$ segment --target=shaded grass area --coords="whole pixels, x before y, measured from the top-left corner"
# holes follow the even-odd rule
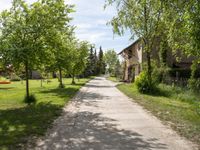
[[[146,109],[159,118],[165,123],[170,124],[170,126],[174,129],[182,136],[184,136],[190,140],[196,143],[200,146],[200,94],[195,94],[190,91],[176,87],[173,87],[165,85],[159,85],[158,90],[158,92],[152,95],[142,94],[138,92],[135,85],[133,84],[120,84],[122,85],[118,85],[118,89],[124,93],[128,96],[132,98]]]
[[[40,86],[40,81],[32,80],[30,81],[30,85],[31,93],[34,93],[37,99],[37,104],[35,105],[28,106],[23,103],[23,99],[25,94],[25,83],[18,82],[14,82],[10,85],[0,85],[0,149],[21,149],[27,142],[30,137],[35,136],[39,136],[44,134],[48,127],[50,127],[54,119],[58,117],[62,113],[62,108],[76,93],[89,79],[82,79],[79,81],[77,81],[77,85],[71,85],[71,79],[64,79],[65,87],[64,89],[57,88],[59,84],[57,79],[53,79],[51,83],[43,83],[43,87]]]
[[[120,82],[118,81],[120,80],[115,77],[108,77],[107,79],[114,82]]]

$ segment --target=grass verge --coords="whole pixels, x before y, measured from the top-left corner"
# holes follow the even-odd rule
[[[64,89],[57,88],[59,84],[57,79],[52,79],[50,83],[43,83],[43,87],[41,87],[41,80],[30,80],[30,89],[31,93],[34,93],[37,99],[37,104],[35,105],[28,106],[23,103],[23,99],[25,94],[25,83],[21,82],[14,82],[9,85],[0,85],[0,149],[6,150],[9,149],[21,149],[26,144],[29,137],[33,136],[37,136],[44,135],[48,127],[50,127],[55,119],[61,114],[62,108],[76,93],[86,82],[90,80],[89,78],[87,79],[81,79],[78,81],[76,81],[77,85],[71,85],[71,79],[64,79],[65,87]]]
[[[120,82],[118,81],[120,80],[115,77],[108,77],[107,79],[114,82]]]
[[[168,86],[166,85],[159,85],[159,92],[153,95],[148,95],[139,93],[136,88],[137,87],[133,84],[120,84],[122,85],[118,85],[118,89],[124,93],[128,96],[132,98],[146,109],[165,123],[170,124],[171,127],[179,133],[179,134],[196,143],[200,146],[200,96],[199,94],[195,94],[191,92],[180,88]]]

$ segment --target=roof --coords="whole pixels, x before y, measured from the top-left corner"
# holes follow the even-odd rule
[[[124,51],[129,49],[141,40],[140,38],[135,41],[130,45],[124,49],[119,53],[117,54],[120,55],[124,52]]]

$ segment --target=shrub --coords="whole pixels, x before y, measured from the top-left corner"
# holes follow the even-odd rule
[[[196,92],[200,91],[200,78],[197,79],[193,78],[191,79],[189,79],[189,88],[194,91]]]
[[[193,63],[191,67],[192,73],[191,71],[191,76],[189,80],[189,85],[190,89],[191,89],[196,92],[200,91],[200,78],[198,64],[199,66],[198,61],[193,61]]]
[[[29,104],[27,105],[34,104],[35,104],[37,100],[36,99],[35,95],[31,94],[29,97],[25,96],[24,101],[24,103]]]
[[[169,75],[172,77],[176,77],[177,75],[178,72],[178,77],[183,78],[190,78],[191,74],[191,69],[179,68],[173,68],[169,70]]]
[[[11,74],[10,81],[21,81],[21,78],[15,74],[13,74],[12,76]]]
[[[0,77],[0,81],[5,81],[7,79],[5,77],[1,76]]]
[[[156,87],[156,83],[157,83],[155,78],[152,78],[152,81],[150,81],[148,80],[148,76],[146,72],[142,72],[142,74],[141,72],[138,78],[137,76],[135,83],[137,88],[140,93],[152,93],[157,89]]]
[[[169,76],[169,68],[165,66],[161,66],[163,67],[154,67],[152,74],[152,75],[154,82],[160,83],[164,81],[166,78],[167,77]]]

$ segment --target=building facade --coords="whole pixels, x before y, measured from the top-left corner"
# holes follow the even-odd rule
[[[124,61],[124,71],[123,80],[127,82],[131,82],[141,73],[143,68],[142,67],[144,62],[146,62],[146,54],[144,51],[142,43],[140,39],[138,39],[132,44],[126,48],[122,50],[119,54],[120,55],[123,57]],[[173,68],[190,68],[191,65],[194,58],[195,57],[187,57],[182,54],[181,55],[181,51],[176,53],[176,55],[172,55],[172,54],[171,50],[168,50],[166,56],[166,63],[168,67]],[[159,48],[158,46],[154,46],[151,55],[152,60],[156,60],[159,64],[160,59],[159,56]],[[176,59],[178,58],[179,60]]]

